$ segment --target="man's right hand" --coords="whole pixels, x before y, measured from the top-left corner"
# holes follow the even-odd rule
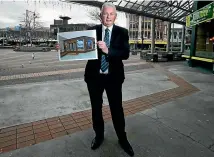
[[[100,49],[105,53],[108,54],[108,47],[107,47],[105,42],[103,41],[98,41],[97,44]]]

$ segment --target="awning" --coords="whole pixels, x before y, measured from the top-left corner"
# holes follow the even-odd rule
[[[193,0],[158,0],[160,1],[154,0],[116,0],[118,1],[113,0],[112,2],[116,7],[118,11],[126,12],[127,13],[139,15],[148,17],[163,20],[161,21],[166,21],[179,24],[185,25],[186,23],[186,16],[187,16],[193,12],[192,8],[193,4]],[[102,5],[106,0],[83,1],[81,0],[77,1],[67,0],[60,0],[62,1],[70,3],[76,3],[81,4],[98,7],[101,8]]]

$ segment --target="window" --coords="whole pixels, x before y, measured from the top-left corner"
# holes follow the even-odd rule
[[[214,24],[214,20],[209,21],[211,22],[206,22],[199,24],[197,31],[196,38],[196,55],[200,57],[212,58],[213,57],[212,53],[214,52],[214,41],[212,39],[214,36],[214,30],[213,32]]]
[[[182,39],[182,32],[179,32],[179,39]]]
[[[174,39],[178,38],[177,37],[177,32],[174,32]]]
[[[145,33],[145,37],[143,38],[147,38],[148,37],[147,32],[146,30]]]
[[[81,40],[77,40],[77,50],[79,51],[80,50],[84,50],[84,39],[79,39]]]
[[[76,43],[72,43],[73,45],[73,51],[76,51]]]
[[[163,32],[160,32],[160,39],[164,40],[163,39]]]
[[[148,32],[148,39],[152,38],[150,36],[150,32]]]
[[[148,26],[148,29],[151,29],[151,22],[147,22]]]
[[[69,45],[70,47],[70,51],[73,51],[73,43],[70,43]]]
[[[88,39],[87,44],[87,49],[93,49],[93,41],[90,39]]]

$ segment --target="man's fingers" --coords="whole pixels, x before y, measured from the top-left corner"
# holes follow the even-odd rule
[[[105,46],[105,43],[98,43],[98,46]]]
[[[97,44],[100,49],[105,49],[106,47],[106,46],[105,42],[101,41],[98,41]]]
[[[101,48],[102,48],[106,47],[103,45],[98,46]]]
[[[98,41],[97,44],[105,44],[105,42],[103,41]]]
[[[104,42],[102,41],[98,41],[97,44],[102,44]]]

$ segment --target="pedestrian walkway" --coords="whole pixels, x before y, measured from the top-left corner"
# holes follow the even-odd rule
[[[0,76],[0,81],[5,80],[21,79],[24,78],[31,78],[44,76],[48,76],[61,74],[65,74],[75,72],[82,72],[86,69],[84,68],[78,68],[74,69],[62,70],[54,71],[40,72],[34,73],[22,74],[12,75],[4,76]],[[126,66],[141,65],[146,63],[144,62],[139,62],[141,63],[137,62],[139,63],[128,63],[124,65]]]
[[[126,73],[127,79],[123,89],[124,97],[123,104],[126,117],[127,129],[128,136],[137,156],[159,157],[200,157],[198,156],[210,157],[214,157],[214,127],[213,129],[214,101],[213,91],[214,80],[212,74],[204,74],[181,65],[167,67],[163,68],[159,64],[155,64],[153,69],[145,69],[141,71]],[[2,90],[11,96],[16,97],[12,99],[5,98],[3,107],[0,112],[1,125],[0,136],[0,157],[12,156],[17,157],[30,156],[43,157],[53,157],[57,156],[70,157],[86,157],[90,156],[113,157],[122,157],[126,156],[117,143],[116,136],[111,121],[110,111],[106,101],[104,101],[103,114],[106,125],[105,141],[99,150],[95,151],[90,151],[90,143],[94,135],[92,130],[91,111],[89,106],[75,111],[65,106],[68,100],[66,95],[70,86],[83,92],[79,95],[70,90],[70,95],[74,94],[79,101],[75,107],[84,102],[89,102],[83,97],[88,95],[85,92],[83,84],[74,83],[75,85],[68,81],[64,81],[58,84],[56,82],[33,85],[24,88],[18,87],[1,87]],[[43,106],[42,110],[54,109],[56,111],[51,114],[47,114],[45,118],[41,119],[43,113],[33,112],[37,114],[17,114],[6,117],[9,113],[8,108],[13,112],[22,112],[31,111],[26,109],[32,102],[31,110],[35,109],[39,111],[40,106],[35,106],[35,99],[24,97],[29,105],[19,109],[22,102],[18,101],[19,106],[14,104],[15,100],[27,93],[31,94],[36,97],[35,92],[31,88],[37,86],[43,92],[49,92],[50,95],[45,95],[50,98],[54,99],[53,104],[48,104],[49,100],[41,98]],[[58,105],[63,107],[59,110],[56,106],[54,96],[60,97],[61,101]],[[59,89],[59,93],[54,92],[47,87],[55,85]],[[67,87],[64,92],[59,86],[63,84]],[[18,90],[24,92],[17,95],[12,94]],[[71,113],[65,113],[66,110]]]

